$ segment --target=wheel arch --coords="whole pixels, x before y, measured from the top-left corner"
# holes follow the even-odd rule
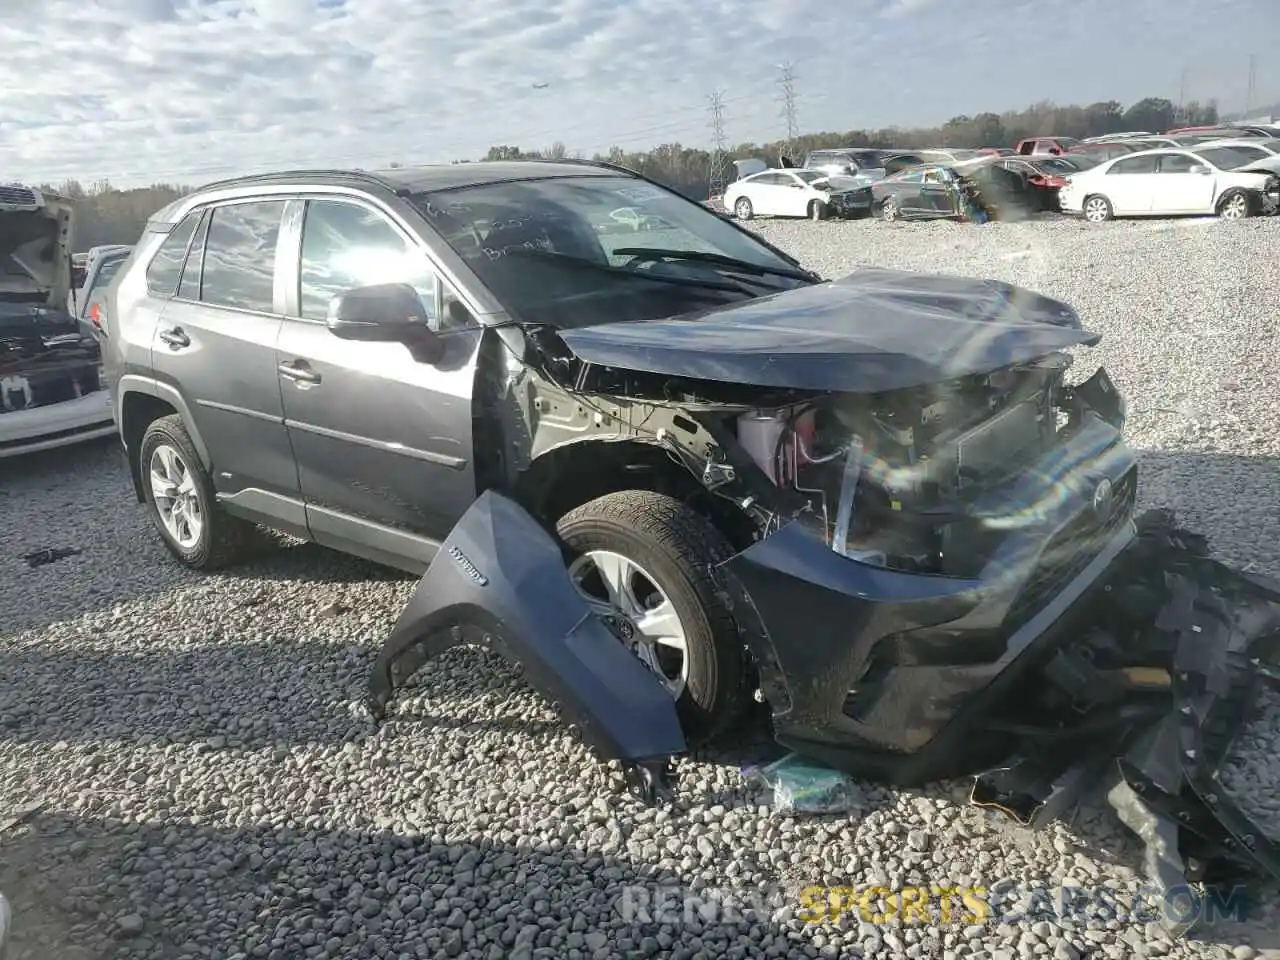
[[[124,446],[136,497],[141,504],[145,499],[142,484],[142,472],[138,454],[142,438],[151,423],[163,416],[176,415],[180,416],[205,469],[210,469],[211,462],[207,448],[199,434],[188,408],[180,393],[172,387],[146,378],[127,375],[121,379],[118,390],[119,406],[119,432]]]
[[[650,490],[677,498],[708,519],[736,550],[744,550],[755,541],[756,523],[748,514],[727,499],[713,494],[663,447],[645,440],[585,438],[557,445],[541,454],[518,476],[513,492],[514,499],[550,528],[569,511],[599,497],[626,490]]]

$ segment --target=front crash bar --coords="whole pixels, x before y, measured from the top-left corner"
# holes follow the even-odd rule
[[[1251,821],[1221,783],[1221,770],[1263,684],[1280,686],[1275,663],[1280,647],[1280,582],[1238,572],[1210,558],[1205,540],[1178,529],[1167,511],[1154,511],[1140,520],[1140,533],[1129,570],[1144,570],[1146,575],[1122,579],[1109,589],[1128,610],[1123,622],[1145,625],[1142,632],[1122,638],[1110,635],[1124,653],[1168,671],[1167,695],[1157,698],[1108,691],[1079,718],[1080,729],[1101,717],[1110,721],[1109,731],[1092,730],[1066,750],[1063,736],[1029,736],[1013,761],[975,777],[971,799],[978,805],[996,808],[1025,826],[1040,827],[1059,813],[1103,772],[1106,798],[1122,822],[1145,843],[1144,870],[1164,900],[1161,921],[1172,938],[1191,932],[1203,918],[1203,910],[1167,910],[1174,897],[1192,895],[1187,882],[1212,882],[1239,874],[1265,874],[1280,880],[1280,846]]]
[[[516,502],[492,491],[484,492],[457,523],[428,568],[378,656],[369,682],[368,707],[376,720],[383,720],[391,696],[428,660],[463,642],[485,646],[521,668],[534,688],[559,703],[588,745],[605,758],[623,760],[631,790],[649,801],[668,792],[669,761],[687,749],[673,698],[652,672],[591,611],[569,581],[561,549],[551,535]]]

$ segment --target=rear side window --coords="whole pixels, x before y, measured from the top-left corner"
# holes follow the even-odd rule
[[[1157,155],[1147,155],[1116,160],[1107,171],[1107,175],[1146,174],[1156,172]]]
[[[199,211],[187,215],[169,234],[160,246],[148,266],[146,271],[147,289],[154,296],[167,298],[173,296],[178,285],[190,240],[200,217]]]
[[[227,204],[211,211],[204,251],[200,298],[203,303],[242,310],[266,313],[274,312],[274,267],[277,243],[285,202],[273,200]]]

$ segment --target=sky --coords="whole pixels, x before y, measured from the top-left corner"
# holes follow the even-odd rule
[[[539,150],[558,140],[587,155],[616,145],[634,151],[672,140],[705,147],[711,143],[709,96],[722,90],[729,143],[776,140],[787,132],[780,102],[779,65],[793,63],[797,118],[802,131],[938,124],[954,115],[1019,108],[1043,99],[1064,103],[1116,99],[1126,104],[1145,96],[1218,98],[1223,110],[1242,110],[1248,97],[1249,53],[1257,53],[1254,104],[1280,101],[1280,64],[1272,43],[1280,34],[1280,0],[968,0],[443,0],[0,0],[0,178],[44,182],[109,180],[119,187],[157,182],[197,183],[230,175],[301,166],[380,166],[479,158],[494,143]]]

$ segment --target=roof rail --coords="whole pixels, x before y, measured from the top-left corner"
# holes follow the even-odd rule
[[[395,184],[383,177],[368,171],[353,169],[315,168],[304,168],[245,175],[205,183],[196,189],[201,191],[236,186],[260,184],[269,184],[279,180],[295,179],[299,177],[356,180],[394,191],[401,190]]]

